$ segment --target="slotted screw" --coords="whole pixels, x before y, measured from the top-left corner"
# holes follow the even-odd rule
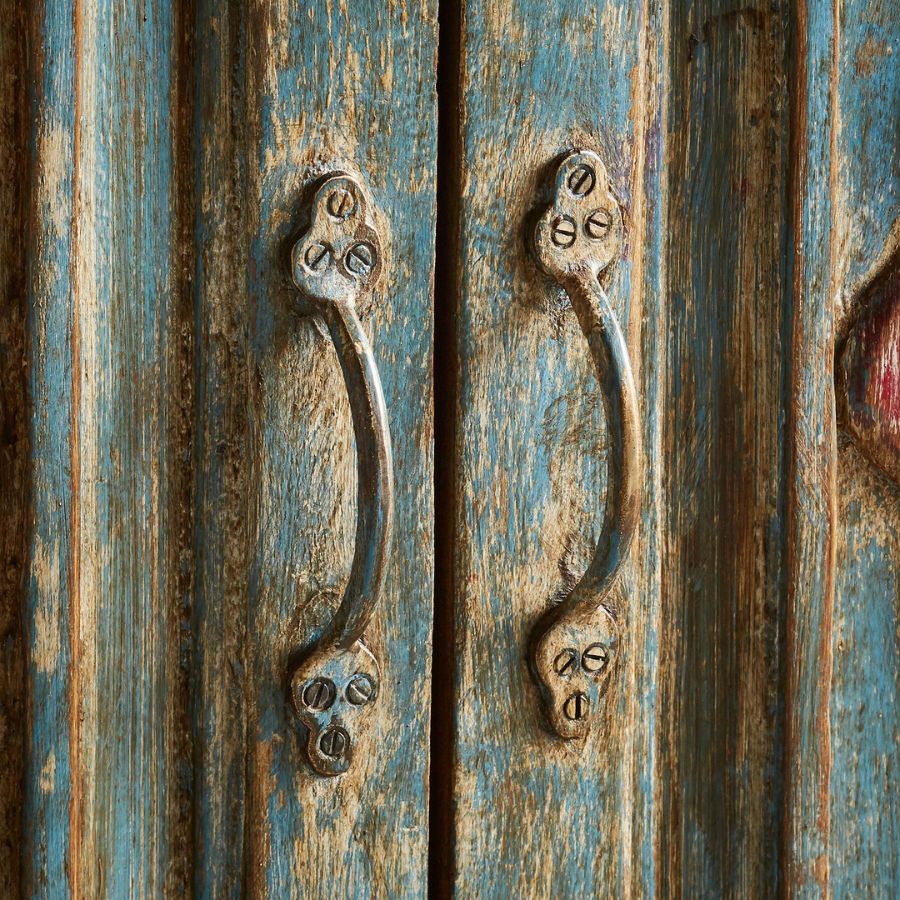
[[[592,167],[585,164],[580,164],[574,168],[568,177],[567,182],[569,189],[574,196],[581,197],[586,196],[592,192],[596,182],[596,176]]]
[[[582,692],[578,691],[569,696],[565,702],[563,709],[564,714],[566,718],[572,721],[578,721],[583,720],[586,716],[588,711],[589,703],[587,696]]]
[[[350,744],[350,738],[348,732],[340,726],[332,725],[325,729],[322,733],[319,739],[319,747],[322,753],[327,756],[335,759],[345,757]]]
[[[355,207],[355,199],[351,191],[345,188],[337,188],[330,193],[327,200],[327,209],[330,215],[337,219],[346,219],[353,211]]]
[[[595,239],[602,239],[608,233],[612,223],[612,218],[609,211],[601,208],[591,213],[585,221],[585,231],[590,238]]]
[[[375,690],[375,686],[374,681],[370,675],[364,673],[360,673],[353,676],[348,685],[346,691],[347,700],[352,704],[357,705],[364,705],[373,697]]]
[[[582,656],[582,666],[587,673],[594,674],[601,672],[605,669],[609,661],[609,650],[604,644],[598,643],[593,643],[584,652]]]
[[[310,245],[305,254],[304,259],[307,268],[313,271],[317,271],[327,269],[331,262],[331,250],[321,242],[317,242]]]
[[[321,711],[329,708],[334,701],[336,693],[334,685],[331,680],[323,678],[316,678],[304,687],[301,698],[304,705],[308,708],[315,711]]]
[[[556,246],[565,249],[573,245],[576,237],[576,226],[573,218],[567,215],[563,215],[555,218],[552,223],[551,228],[551,239]]]
[[[577,652],[573,649],[567,648],[560,652],[554,661],[554,669],[558,675],[566,677],[571,675],[577,662],[578,656]]]
[[[374,267],[375,261],[375,251],[373,247],[366,243],[361,242],[352,246],[348,251],[345,258],[345,263],[348,270],[354,274],[361,276],[368,275]]]

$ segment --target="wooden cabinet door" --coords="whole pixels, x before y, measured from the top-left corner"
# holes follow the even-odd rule
[[[882,324],[897,303],[898,142],[900,15],[895,3],[674,3],[465,1],[458,22],[457,300],[453,445],[457,447],[448,595],[455,638],[453,663],[437,682],[454,701],[453,752],[446,755],[447,841],[443,887],[462,896],[892,896],[898,893],[898,593],[898,488],[849,436],[851,416],[873,444],[896,441],[896,333]],[[528,249],[533,217],[554,201],[554,167],[576,147],[598,153],[625,221],[621,253],[601,277],[627,345],[640,405],[642,499],[636,535],[613,603],[620,629],[618,658],[585,740],[562,740],[549,727],[529,665],[536,622],[573,591],[603,535],[611,465],[619,450],[604,421],[603,392],[582,327],[559,280],[542,273]],[[833,375],[845,334],[862,317],[865,351],[850,411]],[[586,240],[587,219],[561,229],[559,245]],[[583,622],[572,644],[579,655],[592,638]],[[557,698],[562,703],[571,673],[563,656]],[[859,388],[877,375],[880,394]]]
[[[426,884],[430,642],[433,570],[431,296],[434,243],[437,18],[434,3],[110,2],[99,0],[23,3],[3,3],[3,248],[6,501],[3,712],[4,759],[0,894],[38,896],[416,896]],[[314,317],[299,316],[290,271],[290,242],[309,219],[309,186],[331,170],[353,170],[370,195],[383,251],[381,281],[360,316],[380,377],[393,440],[394,528],[380,605],[365,635],[381,669],[378,699],[347,775],[325,779],[311,770],[288,688],[292,656],[318,639],[331,618],[352,563],[357,506],[356,455],[347,391],[332,343]]]
[[[884,0],[651,1],[647,0],[234,0],[0,0],[0,412],[3,575],[0,597],[0,897],[403,897],[892,897],[900,894],[900,643],[900,394],[896,386],[900,332],[900,7]],[[336,612],[354,589],[363,604],[381,598],[364,634],[367,651],[336,637]],[[366,690],[334,685],[329,652],[373,664]],[[335,704],[361,724],[321,742],[323,715]],[[323,776],[321,752],[347,769]]]

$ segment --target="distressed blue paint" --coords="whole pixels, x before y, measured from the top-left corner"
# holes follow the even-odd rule
[[[169,391],[176,378],[169,368],[173,210],[171,175],[172,8],[163,2],[126,10],[114,2],[49,4],[34,12],[34,197],[30,312],[35,521],[31,549],[32,575],[26,609],[31,644],[29,765],[26,777],[26,830],[32,847],[28,891],[57,897],[75,889],[86,896],[102,889],[113,896],[162,891],[170,861],[170,786],[168,602],[169,578]]]
[[[28,735],[24,806],[26,854],[24,891],[31,896],[62,896],[68,891],[71,860],[69,813],[72,792],[70,707],[69,698],[72,657],[69,641],[73,545],[70,527],[72,496],[71,444],[73,411],[71,327],[75,304],[72,276],[73,235],[72,230],[76,60],[73,18],[64,4],[51,4],[33,12],[29,30],[45,53],[39,58],[33,55],[30,81],[32,196],[29,296],[30,371],[29,386],[33,411],[29,428],[35,496],[29,554],[31,565],[24,609],[29,656]],[[38,661],[42,644],[54,657],[48,666]],[[56,769],[52,779],[41,779],[48,762]],[[58,634],[58,650],[52,641],[47,634]]]
[[[102,0],[81,11],[84,42],[81,84],[82,112],[80,193],[86,214],[81,227],[79,252],[92,259],[96,281],[80,284],[83,376],[80,413],[82,532],[88,542],[96,540],[98,559],[82,558],[82,581],[96,563],[98,577],[96,593],[82,593],[84,639],[95,647],[97,666],[94,682],[88,669],[82,672],[85,716],[81,734],[86,747],[95,746],[96,757],[85,757],[85,878],[96,878],[112,896],[162,891],[170,855],[169,789],[173,780],[166,723],[170,704],[168,627],[170,514],[170,394],[181,376],[171,369],[173,264],[172,109],[173,10],[170,3],[150,2],[125,9],[113,0]],[[87,496],[96,491],[96,519],[92,518]],[[96,468],[90,467],[88,450],[97,450]],[[87,623],[88,609],[96,615],[95,631]]]
[[[862,498],[855,497],[851,467],[868,465],[852,447],[844,447],[847,468],[842,482],[848,501],[842,505],[843,546],[839,556],[834,635],[834,687],[832,695],[831,718],[834,767],[831,783],[832,832],[829,850],[832,863],[832,886],[835,896],[896,896],[900,890],[900,810],[896,797],[896,772],[900,766],[900,656],[897,638],[897,598],[900,592],[897,557],[900,552],[900,536],[896,526],[883,521],[884,509],[898,506],[898,491],[872,474],[864,481]]]
[[[248,15],[250,77],[247,88],[250,125],[248,290],[252,321],[250,363],[253,372],[252,417],[255,534],[248,605],[250,677],[249,788],[254,804],[248,816],[253,888],[274,897],[314,894],[415,896],[425,893],[427,834],[427,763],[432,574],[431,280],[434,236],[435,119],[434,80],[436,25],[434,4],[385,4],[374,0],[351,5],[251,3]],[[382,667],[382,689],[367,741],[347,775],[325,781],[310,771],[284,688],[290,651],[316,638],[327,624],[334,601],[316,596],[320,588],[339,588],[349,569],[355,525],[354,452],[346,392],[332,348],[310,320],[298,320],[292,311],[293,290],[286,282],[287,239],[300,227],[299,201],[312,176],[343,165],[360,168],[390,237],[383,283],[362,318],[381,376],[392,435],[396,484],[394,540],[383,598],[369,634]],[[410,829],[399,834],[398,823],[409,819]]]
[[[618,691],[615,714],[632,723],[627,740],[619,730],[611,742],[591,741],[580,756],[541,731],[537,698],[525,665],[528,638],[536,617],[589,559],[599,524],[605,472],[605,430],[587,345],[570,312],[553,311],[558,293],[523,258],[521,240],[526,214],[539,203],[533,189],[541,169],[565,148],[587,144],[600,150],[624,207],[633,212],[638,193],[656,198],[659,144],[650,150],[643,169],[635,170],[644,128],[658,127],[658,111],[637,110],[633,101],[642,51],[657,65],[655,33],[642,49],[642,35],[656,14],[636,4],[570,2],[549,4],[468,2],[463,15],[463,181],[459,311],[460,509],[457,523],[456,612],[456,889],[460,896],[573,896],[592,892],[653,891],[652,794],[654,755],[647,703],[654,702],[653,660],[658,599],[656,510],[646,507],[648,576],[630,579],[626,630],[629,658],[621,681],[636,691]],[[643,336],[630,327],[633,353],[642,336],[652,350],[640,372],[645,402],[654,403],[659,312],[654,262],[636,272],[634,245],[614,273],[609,295],[626,327],[641,280],[641,313],[650,319]],[[651,198],[646,218],[632,223],[635,235],[646,234],[650,259],[659,250],[658,208]],[[658,440],[656,408],[643,406],[643,429],[649,455],[655,456]],[[646,490],[651,498],[658,493],[658,474],[648,472]]]
[[[900,587],[900,544],[897,515],[900,505],[896,488],[887,484],[852,446],[842,443],[840,454],[839,504],[830,719],[833,761],[830,789],[831,828],[828,852],[834,896],[896,896],[900,891],[900,801],[896,787],[900,756],[900,659],[897,642]],[[900,214],[900,67],[900,9],[896,4],[853,1],[842,5],[837,23],[836,98],[841,119],[830,122],[838,155],[836,229],[847,234],[837,288],[843,300],[853,302],[853,290],[875,267]]]
[[[837,516],[830,515],[830,474],[839,456],[830,439],[833,400],[830,389],[835,319],[882,252],[896,218],[900,184],[896,172],[900,76],[893,58],[900,48],[900,12],[893,5],[858,1],[836,5],[811,3],[799,21],[807,60],[796,104],[807,119],[799,142],[798,313],[795,317],[794,353],[797,361],[796,430],[799,463],[794,478],[799,528],[792,534],[797,562],[789,665],[797,674],[788,712],[794,726],[789,729],[790,793],[788,797],[789,883],[800,896],[897,893],[897,814],[892,791],[884,789],[884,768],[896,754],[898,728],[894,707],[897,673],[896,647],[875,639],[885,628],[895,632],[897,548],[890,497],[849,445],[840,449],[841,476],[836,485]],[[884,497],[880,505],[870,502],[873,493]],[[835,571],[833,599],[829,577]],[[837,555],[832,570],[832,545]]]
[[[787,677],[785,880],[787,888],[801,896],[817,896],[827,888],[828,786],[832,764],[827,720],[830,686],[830,620],[833,604],[833,554],[834,542],[833,485],[836,447],[833,397],[828,388],[834,345],[834,314],[831,278],[833,262],[833,213],[829,179],[834,165],[828,133],[832,115],[831,73],[835,62],[833,57],[834,7],[825,3],[797,4],[794,21],[797,37],[794,72],[794,215],[791,225],[791,270],[794,285],[791,352],[794,362],[791,429],[792,459],[789,543],[791,549],[788,598],[786,655]]]

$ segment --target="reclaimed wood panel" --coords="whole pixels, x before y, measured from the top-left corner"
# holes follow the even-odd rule
[[[298,4],[256,0],[247,6],[248,119],[247,294],[250,312],[251,565],[247,620],[249,644],[246,690],[248,708],[247,811],[248,890],[257,896],[414,895],[423,893],[426,876],[431,617],[433,576],[431,297],[434,243],[436,9],[432,3]],[[355,527],[355,460],[349,405],[334,350],[311,319],[298,320],[292,309],[293,290],[286,282],[285,254],[299,225],[300,199],[312,180],[341,165],[360,169],[383,223],[384,271],[370,308],[360,310],[381,376],[392,437],[395,481],[394,533],[381,604],[366,635],[382,670],[377,712],[346,776],[324,779],[310,770],[285,692],[288,657],[323,632],[349,570]]]
[[[455,856],[448,885],[461,897],[521,896],[650,895],[654,890],[654,816],[661,572],[660,364],[662,347],[660,190],[661,100],[658,77],[662,48],[660,18],[652,4],[567,2],[547,4],[467,0],[460,19],[460,117],[458,243],[456,502],[453,600],[455,643],[452,799]],[[556,285],[540,274],[525,252],[526,218],[547,200],[544,185],[551,163],[574,146],[597,150],[625,213],[627,247],[606,288],[628,343],[641,400],[641,432],[647,458],[639,536],[626,579],[623,664],[614,675],[605,713],[585,747],[563,742],[543,730],[538,693],[528,674],[528,636],[540,614],[572,587],[593,553],[601,522],[607,451],[600,396],[586,341]]]
[[[666,355],[662,454],[657,463],[664,468],[663,626],[660,658],[661,702],[658,832],[658,890],[672,896],[770,896],[779,884],[783,710],[780,700],[784,606],[786,452],[785,411],[788,405],[790,279],[785,251],[787,242],[789,136],[788,59],[789,9],[776,4],[712,2],[671,4],[663,85],[667,98],[664,133]]]
[[[878,259],[883,266],[896,217],[896,13],[888,3],[668,4],[658,16],[610,4],[557,3],[552,9],[469,0],[459,22],[461,74],[458,369],[448,384],[457,391],[457,489],[452,576],[455,647],[452,785],[456,854],[450,883],[464,896],[512,890],[533,897],[572,892],[734,896],[895,892],[896,812],[885,799],[896,750],[896,520],[892,488],[860,466],[847,440],[838,453],[833,382],[835,338]],[[628,250],[610,285],[639,370],[646,443],[645,517],[626,618],[626,660],[606,730],[577,752],[542,733],[533,689],[526,674],[527,639],[533,619],[579,575],[603,504],[602,418],[590,400],[593,382],[573,320],[525,258],[521,221],[537,205],[541,169],[568,147],[585,145],[604,155],[627,215]]]
[[[896,696],[900,671],[897,648],[898,546],[897,490],[850,442],[848,422],[835,434],[834,356],[850,326],[866,314],[867,286],[890,265],[897,243],[900,190],[897,129],[900,85],[894,54],[900,50],[900,11],[891,3],[849,2],[837,4],[795,4],[797,52],[793,158],[794,336],[794,448],[791,592],[788,612],[787,773],[785,821],[785,888],[800,896],[894,896],[898,890],[898,805],[891,774],[897,763],[900,723]]]
[[[247,4],[196,2],[188,29],[193,67],[188,74],[184,114],[188,121],[187,154],[195,155],[186,189],[193,242],[191,296],[195,366],[194,392],[190,429],[195,466],[191,541],[195,570],[190,617],[193,638],[192,683],[189,719],[194,750],[192,843],[193,887],[197,898],[238,896],[245,877],[246,781],[248,695],[248,599],[250,595],[251,526],[250,391],[248,256],[246,209],[250,199],[246,170],[251,161],[247,130]]]
[[[827,878],[827,891],[834,896],[897,896],[900,892],[900,804],[896,773],[900,764],[900,509],[900,490],[846,438],[851,431],[847,418],[838,418],[841,428],[836,456],[835,572],[828,719],[830,762],[827,828],[816,873]],[[853,323],[868,314],[873,297],[865,288],[875,280],[896,279],[900,225],[900,10],[896,3],[848,0],[837,7],[827,32],[831,39],[828,63],[817,79],[810,79],[810,97],[822,97],[831,109],[824,127],[807,144],[810,157],[822,155],[824,142],[828,141],[830,166],[827,186],[831,225],[817,234],[815,245],[828,274],[828,294],[839,345]],[[797,887],[812,895],[819,887],[809,880]],[[896,338],[891,355],[895,377],[898,353]],[[839,414],[846,403],[838,397]]]
[[[172,6],[149,3],[126,9],[107,2],[37,4],[30,12],[31,193],[29,302],[32,484],[32,511],[26,615],[29,670],[27,769],[25,779],[25,893],[43,896],[156,893],[169,886],[177,814],[172,804],[180,759],[170,717],[179,706],[172,654],[173,538],[181,511],[171,497],[179,456],[168,434],[185,376],[173,337],[180,329],[175,300],[173,161],[170,105],[174,78]]]
[[[2,410],[9,472],[2,489],[13,509],[2,533],[8,580],[1,613],[8,638],[0,692],[4,722],[19,714],[1,736],[11,750],[0,797],[7,856],[21,853],[22,873],[11,863],[2,886],[26,895],[316,896],[341,893],[421,895],[426,879],[433,541],[431,360],[436,148],[436,13],[433,5],[380,3],[144,2],[127,7],[105,0],[35,3],[0,42],[5,74],[27,61],[27,81],[5,76],[2,89],[14,105],[0,122],[3,198],[4,308],[0,331],[11,388]],[[323,632],[349,572],[356,521],[355,449],[346,389],[334,351],[319,325],[296,315],[286,252],[310,184],[331,168],[361,169],[378,209],[387,254],[382,284],[362,318],[381,372],[392,432],[397,496],[387,589],[368,636],[380,662],[383,681],[371,730],[348,776],[325,780],[310,770],[287,692],[288,661]]]

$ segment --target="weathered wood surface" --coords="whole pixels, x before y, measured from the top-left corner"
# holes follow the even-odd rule
[[[3,63],[2,178],[3,315],[5,472],[1,496],[12,509],[4,525],[2,740],[9,752],[2,793],[1,892],[41,896],[421,895],[426,876],[432,526],[431,290],[434,230],[436,13],[432,4],[147,2],[131,6],[96,0],[9,6],[0,54]],[[379,366],[393,435],[397,504],[386,591],[368,637],[380,660],[383,682],[371,729],[348,776],[325,780],[310,771],[287,694],[288,658],[322,633],[348,573],[355,532],[355,451],[347,396],[334,350],[319,326],[295,315],[286,255],[309,184],[340,165],[361,169],[385,227],[387,254],[380,289],[362,317]]]
[[[772,3],[470,0],[458,5],[459,69],[444,68],[446,156],[442,276],[442,386],[455,394],[455,423],[442,434],[443,553],[451,575],[439,597],[446,662],[433,755],[442,789],[435,797],[434,886],[466,896],[893,896],[900,893],[899,706],[900,487],[854,443],[850,408],[834,394],[835,349],[873,311],[871,286],[895,264],[900,212],[900,8],[886,0]],[[181,0],[117,5],[110,0],[0,1],[0,347],[4,582],[0,597],[0,895],[420,896],[426,892],[433,540],[431,294],[435,210],[436,4]],[[398,505],[386,593],[368,636],[382,666],[382,690],[372,730],[349,775],[325,780],[310,771],[286,692],[289,659],[323,632],[349,570],[355,527],[355,450],[343,378],[323,329],[295,314],[286,257],[313,180],[340,165],[362,172],[388,237],[384,280],[363,318],[383,380],[394,445]],[[534,621],[571,587],[590,558],[602,518],[607,450],[601,400],[587,345],[565,298],[525,255],[526,217],[545,203],[547,167],[576,145],[601,153],[626,217],[626,250],[605,284],[628,341],[640,397],[645,470],[639,539],[625,580],[624,648],[603,716],[582,748],[547,733],[526,660]]]
[[[435,96],[436,11],[431,3],[385,4],[374,0],[346,5],[251,4],[249,8],[248,209],[251,391],[254,420],[251,431],[253,541],[249,608],[247,849],[250,890],[272,896],[413,895],[423,893],[427,850],[427,794],[432,584],[432,500],[431,293],[435,203]],[[290,733],[284,688],[289,652],[322,633],[350,566],[355,525],[355,463],[349,405],[334,351],[311,320],[298,321],[291,311],[292,290],[285,282],[284,253],[297,230],[300,193],[312,178],[340,165],[360,168],[384,225],[385,266],[370,309],[361,310],[382,379],[392,437],[395,475],[394,540],[380,607],[367,637],[383,673],[377,714],[347,776],[325,780],[307,768],[301,739]]]
[[[794,470],[791,479],[793,520],[789,577],[786,787],[784,868],[786,889],[802,896],[895,896],[900,890],[900,808],[895,781],[900,731],[897,698],[900,664],[897,639],[900,560],[897,536],[900,514],[897,492],[846,437],[847,418],[835,436],[833,370],[835,346],[850,326],[872,312],[867,285],[884,272],[895,248],[900,201],[897,125],[900,102],[900,77],[896,61],[900,46],[900,11],[895,4],[858,1],[838,4],[798,4],[795,12],[796,52],[792,162],[792,249],[794,254],[793,411]]]
[[[583,750],[545,732],[527,663],[529,637],[539,615],[572,587],[591,557],[600,527],[606,451],[601,398],[587,343],[571,310],[564,309],[559,290],[525,255],[526,218],[549,201],[543,190],[552,163],[574,146],[597,150],[625,213],[627,249],[606,288],[627,340],[642,405],[641,433],[648,459],[661,459],[659,389],[663,319],[660,304],[660,23],[651,4],[574,2],[542,4],[468,1],[462,17],[459,249],[457,518],[454,575],[455,647],[454,888],[463,897],[651,894],[654,889],[653,828],[660,599],[661,469],[656,464],[645,468],[641,522],[625,585],[628,602],[623,612],[623,657],[601,717]]]
[[[180,825],[179,770],[187,761],[174,725],[182,703],[176,583],[179,523],[188,513],[177,494],[182,457],[172,435],[189,369],[179,352],[178,251],[171,117],[175,63],[175,21],[168,5],[126,8],[104,3],[48,3],[29,10],[29,126],[32,156],[29,201],[29,353],[32,529],[29,538],[29,577],[25,605],[28,687],[23,860],[25,893],[44,896],[155,893],[172,887]]]
[[[662,557],[664,618],[659,665],[662,688],[657,854],[659,891],[677,896],[761,896],[774,894],[779,877],[780,775],[782,719],[779,641],[783,611],[785,449],[783,434],[790,367],[785,334],[790,293],[786,256],[788,144],[788,9],[774,5],[711,2],[673,8],[662,82],[669,97],[663,134],[667,248],[665,254],[666,370],[662,458],[666,550]]]
[[[900,896],[900,794],[897,773],[900,768],[900,490],[842,437],[837,454],[836,485],[835,597],[831,641],[832,671],[829,717],[831,765],[829,792],[828,889],[833,896]],[[865,285],[896,272],[900,220],[900,4],[855,0],[838,5],[833,23],[828,87],[823,76],[815,89],[828,97],[832,110],[826,129],[810,141],[810,156],[827,140],[832,152],[828,188],[833,227],[827,243],[823,234],[816,242],[823,256],[827,253],[838,337],[865,313],[873,298],[865,290]],[[898,344],[894,342],[894,377],[900,377]]]
[[[897,799],[890,782],[897,750],[897,515],[895,488],[879,479],[845,440],[838,451],[833,380],[835,339],[849,302],[884,251],[897,212],[898,13],[889,3],[671,4],[659,13],[627,4],[469,2],[461,18],[462,73],[459,345],[454,598],[456,646],[453,776],[456,854],[452,880],[460,894],[761,896],[782,890],[814,895],[891,895],[897,891]],[[608,289],[627,330],[642,397],[646,462],[644,519],[625,612],[625,661],[606,725],[579,751],[544,734],[525,664],[529,626],[582,572],[601,513],[604,481],[602,421],[586,353],[570,312],[525,258],[521,221],[537,204],[542,168],[572,145],[594,148],[605,158],[626,213],[629,248]]]
[[[836,379],[838,395],[849,431],[871,461],[895,481],[900,481],[900,368],[900,255],[895,251],[859,302],[863,308],[838,352]]]

